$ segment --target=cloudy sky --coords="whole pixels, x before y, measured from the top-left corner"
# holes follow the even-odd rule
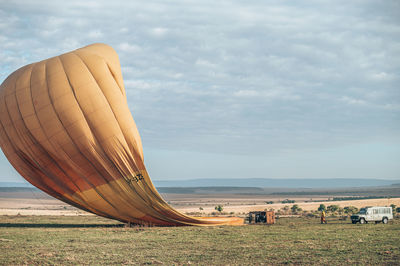
[[[119,55],[129,104],[143,140],[145,163],[153,179],[232,178],[372,178],[400,179],[400,1],[394,1],[228,1],[165,1],[20,1],[0,0],[0,83],[16,69],[26,64],[48,58],[96,42],[112,45]],[[5,157],[0,155],[0,181],[21,181]]]

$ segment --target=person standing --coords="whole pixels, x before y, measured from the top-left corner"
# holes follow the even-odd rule
[[[326,224],[327,223],[326,218],[326,214],[324,210],[322,210],[321,215],[321,224],[325,223]]]

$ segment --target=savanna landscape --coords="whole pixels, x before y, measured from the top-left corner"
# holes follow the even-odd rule
[[[52,198],[35,189],[3,189],[0,193],[0,247],[2,251],[0,258],[0,265],[15,265],[38,264],[44,265],[63,264],[128,264],[151,265],[159,264],[172,265],[226,265],[329,264],[333,265],[354,264],[375,264],[396,265],[400,259],[400,220],[397,218],[387,224],[350,224],[348,206],[358,209],[365,206],[381,206],[400,205],[400,197],[390,197],[380,198],[381,194],[368,199],[358,194],[359,199],[347,196],[351,200],[344,200],[343,193],[339,191],[322,195],[315,193],[311,195],[293,191],[277,195],[223,192],[211,194],[164,193],[163,197],[178,210],[194,216],[237,216],[245,218],[248,211],[270,209],[274,209],[278,219],[274,225],[258,225],[199,227],[188,226],[180,227],[153,227],[127,226],[120,222],[100,217],[84,212]],[[318,208],[322,204],[328,208],[328,224],[320,224]],[[223,210],[217,211],[215,206],[221,206]]]
[[[318,264],[341,265],[345,264],[382,265],[396,265],[400,259],[400,222],[396,220],[386,225],[380,224],[355,225],[335,218],[330,218],[328,224],[320,224],[318,218],[280,218],[275,225],[200,227],[126,227],[118,222],[94,216],[0,216],[0,246],[2,253],[0,264],[5,265],[48,265],[61,264],[65,265],[126,264],[153,265],[157,264],[174,265],[247,265]]]
[[[98,0],[94,1],[0,0],[0,265],[303,265],[400,265],[400,15],[400,1],[152,1]]]

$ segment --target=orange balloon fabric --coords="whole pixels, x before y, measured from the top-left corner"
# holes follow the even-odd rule
[[[118,56],[111,46],[103,44],[94,44],[68,53],[22,67],[10,75],[0,86],[0,145],[5,155],[17,171],[30,183],[52,196],[69,204],[98,215],[126,222],[149,225],[204,225],[243,224],[243,219],[214,217],[195,218],[187,216],[173,209],[160,196],[150,179],[143,161],[142,143],[135,123],[128,107]]]

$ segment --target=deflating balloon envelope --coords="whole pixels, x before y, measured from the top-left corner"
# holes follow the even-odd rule
[[[54,197],[79,208],[102,216],[126,222],[141,224],[168,225],[207,225],[242,224],[243,220],[239,218],[192,218],[176,211],[163,200],[151,182],[143,161],[143,153],[141,140],[128,106],[118,56],[112,48],[104,44],[94,44],[83,48],[20,68],[9,76],[0,87],[0,144],[4,153],[12,165],[30,183]]]

